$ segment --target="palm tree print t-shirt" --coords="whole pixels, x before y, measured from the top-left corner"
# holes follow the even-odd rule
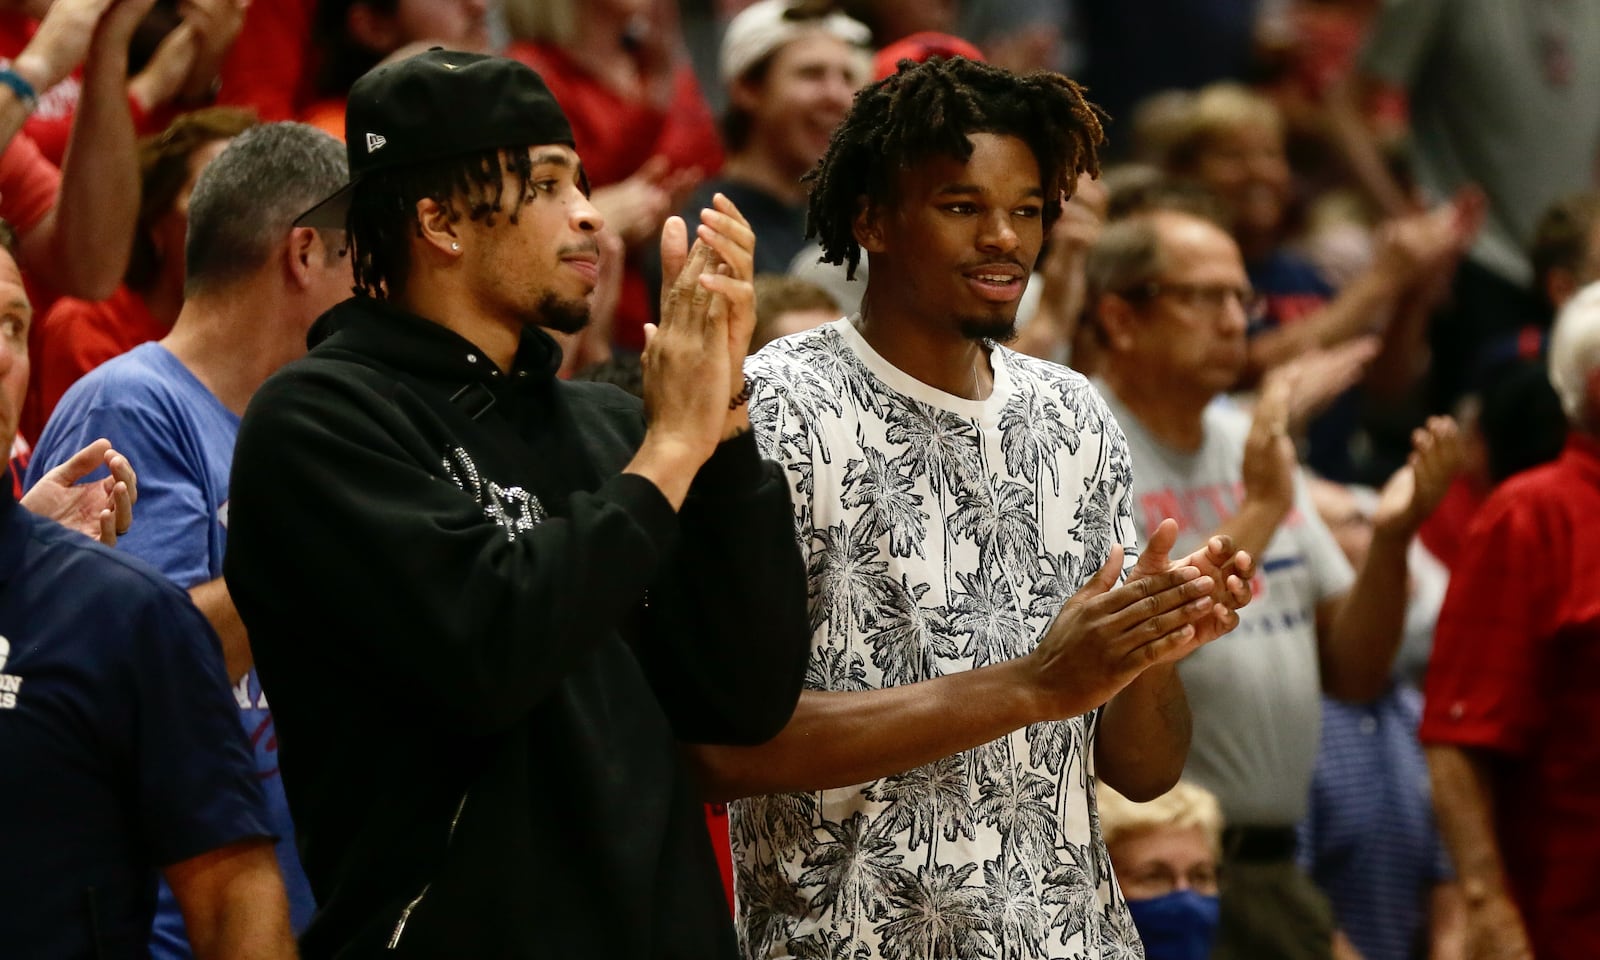
[[[813,645],[806,686],[839,692],[916,682],[1017,657],[1032,649],[1059,608],[1103,562],[1113,542],[1125,544],[1130,567],[1136,557],[1129,460],[1124,438],[1095,389],[1070,369],[993,347],[994,391],[983,402],[958,398],[918,382],[875,354],[847,318],[771,344],[749,362],[752,422],[764,455],[783,464],[791,485],[799,540],[807,561]],[[1072,720],[1041,723],[921,768],[854,787],[741,800],[730,811],[741,943],[748,958],[1127,960],[1144,956],[1104,853],[1093,797],[1093,745],[1098,711]]]

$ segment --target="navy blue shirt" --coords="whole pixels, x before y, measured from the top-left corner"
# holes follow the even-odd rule
[[[14,957],[146,957],[159,869],[239,841],[273,837],[214,633],[185,595],[153,569],[26,511],[14,501],[8,481],[0,500],[0,845],[6,860],[0,879],[0,951]]]
[[[136,523],[117,543],[118,552],[134,556],[154,566],[185,591],[221,577],[227,534],[230,465],[240,420],[163,345],[152,341],[105,363],[75,383],[63,396],[35,445],[28,478],[30,488],[50,468],[97,438],[107,436],[138,470],[139,496]],[[280,838],[276,852],[289,899],[292,925],[297,934],[309,923],[315,904],[293,844],[293,825],[279,772],[275,724],[254,669],[233,687],[238,718],[254,752],[256,774],[270,811],[272,831]],[[153,960],[187,960],[191,955],[179,906],[163,886],[151,945]],[[104,476],[104,467],[90,476]]]
[[[1263,260],[1246,266],[1252,286],[1266,300],[1267,310],[1263,319],[1251,327],[1250,335],[1296,323],[1326,306],[1338,293],[1311,263],[1294,253],[1280,248]],[[1339,397],[1311,423],[1308,432],[1307,463],[1321,476],[1340,482],[1355,482],[1369,478],[1359,474],[1352,449],[1353,440],[1360,427],[1361,395],[1359,387],[1354,387]]]

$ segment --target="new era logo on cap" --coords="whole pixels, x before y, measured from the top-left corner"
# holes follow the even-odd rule
[[[367,133],[366,138],[367,153],[371,154],[384,146],[387,142],[386,138],[380,135],[372,133]]]

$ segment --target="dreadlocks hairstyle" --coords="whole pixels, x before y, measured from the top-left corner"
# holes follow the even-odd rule
[[[522,200],[528,196],[532,165],[528,150],[499,148],[372,174],[361,181],[353,192],[347,220],[356,294],[381,299],[403,291],[410,268],[410,239],[421,236],[421,226],[416,213],[416,203],[426,197],[442,205],[452,222],[460,222],[462,216],[493,226],[497,215],[505,211],[508,222],[517,223]],[[514,172],[518,186],[517,197],[507,198],[505,171]]]
[[[861,90],[818,165],[803,178],[811,185],[806,236],[819,239],[825,263],[847,264],[847,276],[853,278],[861,253],[852,228],[862,203],[877,205],[891,200],[897,174],[941,153],[966,162],[972,154],[969,134],[984,133],[1014,136],[1026,142],[1039,162],[1045,197],[1070,197],[1080,173],[1099,174],[1098,145],[1103,142],[1102,111],[1084,99],[1082,88],[1066,77],[1043,71],[1021,76],[988,64],[959,58],[934,58],[920,64],[902,59],[898,72]],[[1058,204],[1046,202],[1042,216],[1046,233],[1059,215]]]

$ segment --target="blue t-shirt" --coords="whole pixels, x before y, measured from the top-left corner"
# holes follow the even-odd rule
[[[29,513],[0,491],[0,848],[6,852],[0,882],[0,950],[7,957],[146,957],[159,869],[241,841],[274,835],[229,696],[217,637],[184,594],[147,565]]]
[[[27,482],[30,487],[43,473],[95,439],[105,437],[130,460],[139,478],[134,525],[116,546],[148,562],[185,590],[221,577],[226,541],[229,472],[239,419],[160,343],[146,343],[100,366],[73,385],[59,402],[34,449]],[[234,689],[240,720],[255,752],[256,770],[266,796],[274,832],[281,838],[276,850],[288,893],[293,925],[297,935],[310,920],[315,904],[294,847],[292,823],[278,770],[275,731],[256,673],[253,669]],[[164,887],[152,942],[153,954],[160,960],[190,957],[178,908]]]

